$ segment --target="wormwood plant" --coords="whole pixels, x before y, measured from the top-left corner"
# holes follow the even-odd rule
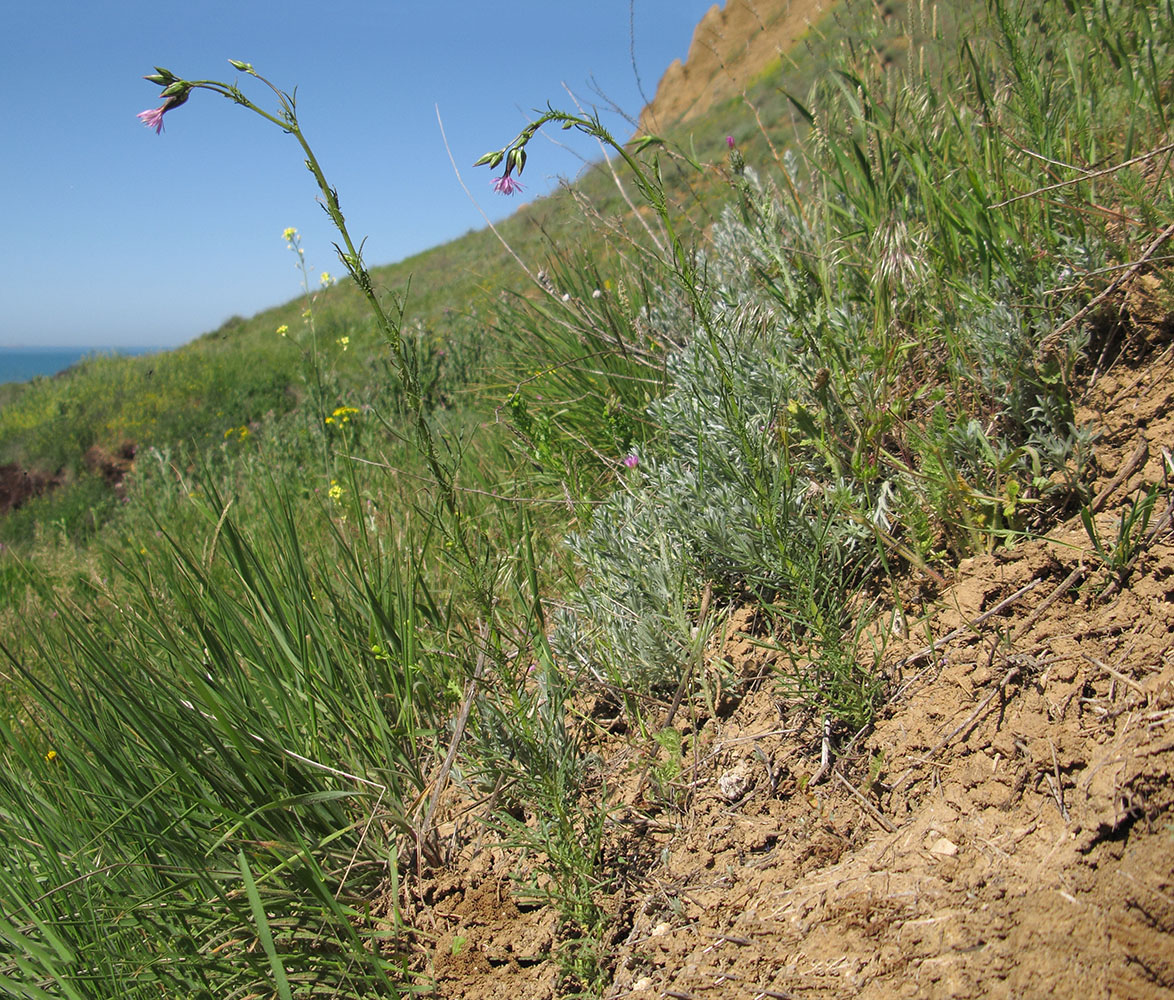
[[[704,585],[766,601],[793,665],[783,680],[795,693],[854,726],[867,722],[879,687],[875,652],[860,647],[877,573],[909,565],[929,573],[964,554],[1007,543],[1077,500],[1092,430],[1075,424],[1070,387],[1087,338],[1077,307],[1103,277],[1160,234],[1156,206],[1172,204],[1168,144],[1149,150],[1149,184],[1130,177],[1139,134],[1162,135],[1167,123],[1163,97],[1171,56],[1169,4],[996,3],[986,23],[953,36],[960,60],[936,57],[880,65],[866,33],[807,97],[790,99],[811,130],[808,146],[781,159],[777,183],[761,183],[730,137],[726,170],[733,201],[703,254],[690,251],[674,228],[656,167],[638,161],[635,151],[658,146],[651,136],[625,150],[592,117],[549,110],[480,162],[511,176],[525,168],[527,143],[546,124],[578,129],[616,150],[667,237],[644,257],[667,278],[670,290],[656,307],[676,334],[666,363],[667,395],[646,407],[645,446],[614,497],[590,513],[569,543],[579,562],[578,586],[552,640],[561,657],[621,686],[674,687]],[[904,42],[945,41],[935,16],[918,7]],[[1105,226],[1113,197],[1130,204],[1128,225]],[[1108,155],[1124,160],[1120,168],[1100,167]]]

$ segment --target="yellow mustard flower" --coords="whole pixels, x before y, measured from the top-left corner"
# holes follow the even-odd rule
[[[351,417],[360,413],[359,409],[351,406],[340,406],[334,410],[331,416],[327,417],[325,421],[328,424],[336,424],[341,425],[349,422]]]

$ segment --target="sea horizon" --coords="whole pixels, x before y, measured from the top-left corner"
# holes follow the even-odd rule
[[[145,346],[32,347],[28,346],[0,346],[0,384],[29,381],[40,376],[54,376],[87,358],[97,356],[134,356],[151,353],[163,348]]]

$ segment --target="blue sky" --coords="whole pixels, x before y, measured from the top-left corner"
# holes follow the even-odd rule
[[[297,86],[299,117],[356,236],[368,236],[366,255],[372,265],[392,262],[484,225],[453,174],[437,123],[437,105],[463,178],[492,218],[502,218],[518,205],[489,190],[490,173],[470,166],[482,153],[506,144],[534,108],[569,105],[564,82],[585,102],[602,103],[591,82],[633,117],[643,104],[631,60],[629,24],[633,19],[636,68],[649,98],[672,58],[685,58],[694,27],[713,0],[557,0],[378,2],[140,2],[136,0],[9,0],[0,44],[0,179],[6,202],[0,230],[0,346],[163,347],[184,343],[234,314],[248,315],[297,295],[299,276],[280,236],[287,225],[302,231],[308,261],[337,275],[329,228],[294,140],[243,109],[204,91],[166,117],[166,132],[158,137],[135,118],[139,111],[158,105],[158,89],[140,78],[159,64],[186,78],[237,80],[227,58],[247,61],[284,90]],[[523,198],[542,195],[581,164],[571,153],[539,140],[531,144]],[[633,129],[614,116],[607,121],[625,139]]]

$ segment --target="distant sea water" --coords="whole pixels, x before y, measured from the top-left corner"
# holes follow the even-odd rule
[[[135,355],[149,352],[155,348],[53,348],[43,349],[19,347],[15,348],[0,347],[0,384],[28,381],[39,375],[52,376],[66,369],[87,357],[98,355]]]

